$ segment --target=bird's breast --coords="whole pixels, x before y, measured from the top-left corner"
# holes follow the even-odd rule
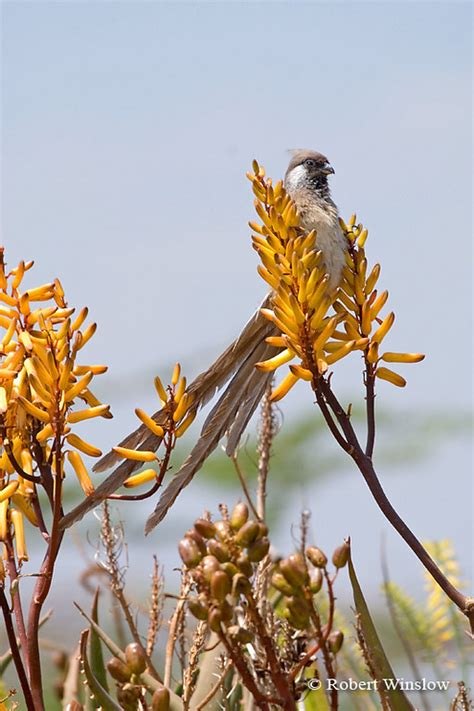
[[[347,241],[340,227],[337,210],[324,210],[318,207],[312,207],[308,209],[299,210],[301,226],[307,231],[316,230],[316,247],[322,251],[325,267],[330,278],[329,287],[331,290],[339,286],[342,278],[342,272],[345,261],[345,253],[347,249]]]

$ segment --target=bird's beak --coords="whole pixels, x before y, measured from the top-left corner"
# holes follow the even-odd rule
[[[327,175],[331,174],[335,174],[335,171],[333,167],[329,164],[323,169],[324,174]]]

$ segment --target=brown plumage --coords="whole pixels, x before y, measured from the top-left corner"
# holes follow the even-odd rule
[[[272,375],[255,369],[255,364],[276,354],[275,348],[266,344],[265,338],[276,333],[275,326],[261,315],[259,308],[246,325],[239,336],[217,359],[213,364],[190,384],[188,391],[193,394],[196,408],[204,407],[227,382],[227,387],[214,406],[205,421],[196,445],[162,494],[155,509],[147,521],[145,529],[147,533],[161,521],[181,491],[189,482],[226,433],[228,437],[226,452],[231,455],[238,445],[242,434],[263,395]],[[344,263],[345,238],[339,226],[337,209],[330,196],[326,177],[334,171],[324,155],[311,151],[294,151],[285,178],[285,187],[296,204],[303,229],[317,231],[316,243],[322,251],[326,268],[330,276],[329,289],[337,288]],[[61,527],[68,527],[112,493],[141,465],[126,459],[116,469],[91,495],[64,517]],[[135,449],[156,451],[161,440],[143,425],[120,442],[120,446]],[[103,471],[117,465],[121,458],[111,451],[96,464],[94,471]],[[152,416],[157,423],[164,423],[163,413],[159,411]],[[261,306],[269,306],[271,299],[270,293]]]

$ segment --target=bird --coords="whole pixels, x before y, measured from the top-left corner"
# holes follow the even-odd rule
[[[256,369],[256,364],[275,355],[275,347],[268,344],[265,338],[278,334],[275,325],[262,316],[260,309],[271,306],[272,295],[270,292],[238,336],[214,362],[189,385],[188,392],[193,398],[193,408],[202,408],[227,384],[226,388],[207,416],[196,444],[189,455],[163,492],[154,510],[146,522],[145,532],[149,533],[164,517],[180,493],[189,483],[223,437],[227,434],[226,452],[230,457],[235,452],[246,427],[271,382],[273,374]],[[313,150],[299,149],[293,151],[284,179],[284,187],[296,206],[301,227],[307,232],[315,231],[316,247],[321,250],[325,271],[329,277],[327,287],[329,292],[335,291],[341,280],[348,242],[340,226],[338,209],[331,196],[328,177],[335,172],[326,156]],[[115,491],[141,463],[128,460],[120,462],[120,456],[111,450],[94,467],[94,471],[103,472],[118,464],[115,471],[97,488],[95,492],[64,517],[61,527],[66,528]],[[121,447],[156,451],[162,440],[143,424],[119,443]],[[157,423],[163,423],[165,418],[162,410],[152,416]]]

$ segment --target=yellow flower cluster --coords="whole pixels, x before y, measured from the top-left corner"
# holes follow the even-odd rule
[[[186,377],[181,376],[181,367],[178,362],[174,368],[171,379],[171,384],[165,389],[160,378],[156,377],[154,383],[160,401],[161,409],[156,418],[152,417],[139,408],[135,408],[136,415],[151,433],[162,439],[166,437],[167,441],[167,448],[170,452],[174,448],[176,440],[183,435],[195,419],[197,412],[197,408],[193,407],[193,395],[186,391],[187,382]],[[123,458],[139,462],[147,462],[158,461],[155,452],[150,450],[136,450],[117,446],[112,449]],[[135,487],[157,478],[157,470],[148,468],[130,477],[124,482],[124,486],[128,488]],[[156,420],[160,420],[161,424]]]
[[[6,274],[2,250],[0,254],[0,328],[3,333],[0,344],[0,541],[6,541],[11,535],[11,526],[15,537],[18,562],[27,559],[23,528],[23,515],[34,525],[38,525],[37,486],[44,486],[51,503],[61,490],[59,482],[64,476],[64,458],[66,454],[85,493],[91,494],[93,487],[80,453],[96,457],[101,455],[101,451],[72,432],[72,425],[97,416],[111,418],[109,406],[101,403],[89,389],[93,377],[106,371],[106,366],[81,365],[77,363],[78,354],[94,334],[97,324],[84,325],[88,312],[86,307],[74,318],[74,309],[68,307],[60,280],[32,288],[23,288],[25,274],[32,268],[34,262],[23,262]],[[87,407],[77,410],[71,409],[81,399]]]
[[[267,342],[280,350],[274,357],[257,365],[262,371],[272,371],[296,359],[300,362],[290,364],[288,374],[272,393],[272,401],[283,398],[299,379],[315,382],[335,363],[355,351],[363,351],[367,362],[373,365],[376,376],[398,385],[405,385],[405,379],[387,368],[378,366],[379,359],[389,362],[416,362],[424,357],[420,354],[393,353],[389,352],[379,355],[379,345],[393,324],[393,312],[381,322],[378,316],[388,297],[387,291],[378,295],[375,287],[381,268],[377,264],[368,275],[364,247],[368,232],[352,216],[348,226],[340,222],[348,241],[347,263],[342,284],[339,289],[330,292],[321,253],[317,248],[317,236],[314,231],[307,233],[300,227],[296,206],[286,192],[281,181],[273,185],[271,179],[265,179],[265,170],[254,161],[252,173],[248,173],[256,199],[255,208],[260,221],[251,223],[253,245],[260,257],[259,274],[273,288],[271,308],[262,309],[262,314],[274,323],[281,335],[267,338]],[[374,323],[378,326],[371,336]]]

